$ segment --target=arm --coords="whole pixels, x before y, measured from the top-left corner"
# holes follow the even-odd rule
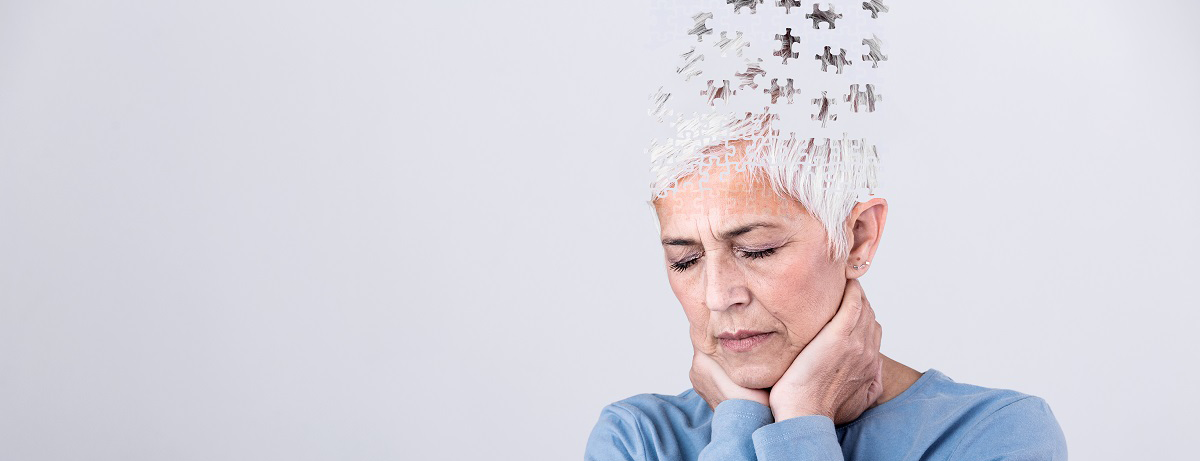
[[[832,419],[823,415],[808,415],[788,419],[761,427],[752,434],[753,442],[758,461],[775,461],[792,460],[815,461],[843,461],[843,456]]]
[[[610,404],[604,408],[588,439],[584,456],[585,461],[637,461],[646,459],[645,454],[645,447],[640,435],[636,420],[629,411],[618,406]]]
[[[1036,461],[1067,461],[1067,450],[1065,437],[1050,408],[1044,400],[1035,396],[1027,396],[1006,405],[977,422],[961,440],[947,460]]]
[[[751,437],[756,430],[773,422],[771,411],[769,407],[758,402],[742,399],[727,399],[718,404],[714,411],[711,424],[712,435],[710,441],[700,453],[697,461],[754,461],[756,451]]]

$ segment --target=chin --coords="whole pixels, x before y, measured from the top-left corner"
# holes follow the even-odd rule
[[[742,387],[750,389],[764,389],[772,387],[781,377],[785,370],[777,370],[772,367],[764,366],[743,366],[729,372],[731,380]]]

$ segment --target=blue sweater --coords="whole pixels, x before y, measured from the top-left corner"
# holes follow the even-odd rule
[[[739,399],[725,400],[713,411],[693,388],[676,395],[640,394],[605,406],[589,438],[585,452],[586,461],[636,460],[641,461],[694,460],[706,461],[779,460],[824,461],[828,460],[1017,461],[1067,460],[1067,450],[1064,436],[1048,404],[1043,399],[1011,390],[995,389],[956,382],[932,367],[899,396],[869,409],[852,422],[835,426],[827,416],[810,415],[774,422],[769,407],[753,401]]]

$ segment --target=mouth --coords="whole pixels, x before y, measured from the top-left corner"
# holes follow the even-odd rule
[[[757,346],[769,339],[773,332],[764,332],[744,330],[740,330],[732,333],[723,333],[717,336],[722,347],[727,350],[733,352],[748,352],[752,350]]]

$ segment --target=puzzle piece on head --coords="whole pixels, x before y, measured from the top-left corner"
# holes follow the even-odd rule
[[[790,14],[790,9],[793,7],[797,7],[801,6],[801,2],[798,0],[776,0],[775,6],[779,7],[783,7],[785,10],[785,14]]]
[[[679,56],[684,59],[684,65],[681,67],[677,67],[676,72],[684,75],[684,80],[689,82],[692,77],[702,74],[702,70],[696,68],[699,61],[702,61],[706,58],[701,54],[696,54],[696,47],[694,46],[688,51]]]
[[[792,35],[792,28],[786,28],[785,34],[776,34],[775,39],[781,41],[781,48],[773,53],[773,56],[777,56],[782,57],[782,63],[786,65],[788,58],[798,58],[799,54],[798,52],[793,52],[792,49],[793,44],[800,43],[801,39],[798,37]]]
[[[884,6],[882,0],[871,0],[862,3],[863,9],[871,12],[871,18],[878,18],[878,13],[883,12],[888,12],[890,7]]]
[[[824,22],[828,25],[828,29],[836,29],[835,20],[842,17],[842,14],[836,14],[834,4],[829,4],[828,10],[823,10],[819,9],[819,3],[813,3],[813,11],[811,14],[807,14],[805,17],[812,20],[814,29],[819,29],[819,23]]]
[[[726,0],[726,3],[734,5],[734,12],[740,14],[740,10],[744,7],[748,7],[752,14],[756,14],[757,10],[757,5],[763,3],[764,0]]]
[[[711,35],[714,31],[706,26],[705,21],[713,18],[713,13],[709,12],[701,12],[692,17],[696,24],[686,34],[697,36],[697,41],[702,41],[704,35]]]
[[[869,60],[873,62],[872,68],[877,68],[880,61],[887,61],[888,57],[881,52],[882,40],[873,34],[871,39],[863,39],[861,44],[869,46],[869,53],[865,55],[862,55],[862,60],[867,61]]]
[[[823,91],[821,97],[812,99],[812,104],[818,105],[818,112],[812,115],[812,120],[820,120],[822,123],[822,127],[825,127],[828,121],[837,121],[837,115],[832,113],[830,106],[837,102],[827,97],[827,92]]]
[[[843,66],[852,64],[853,63],[846,58],[846,49],[840,49],[840,53],[837,55],[831,54],[831,46],[824,46],[824,50],[822,54],[815,55],[815,59],[821,61],[821,71],[826,72],[829,65],[836,66],[837,70],[836,71],[837,74],[842,74]]]
[[[786,83],[782,88],[778,83],[779,78],[773,78],[771,81],[771,87],[768,89],[764,89],[764,93],[770,95],[771,99],[771,104],[776,104],[781,97],[787,98],[787,104],[792,104],[794,95],[800,92],[794,88],[794,82],[792,78],[787,78]]]
[[[850,92],[843,98],[845,102],[850,102],[852,112],[859,112],[861,107],[865,108],[867,112],[875,112],[875,102],[882,100],[882,96],[875,93],[874,84],[865,84],[866,92],[859,91],[859,84],[852,84],[850,87]]]
[[[736,55],[740,57],[743,53],[743,48],[749,47],[750,44],[743,38],[743,32],[737,30],[735,37],[731,39],[727,37],[727,32],[723,31],[720,34],[721,38],[715,45],[721,50],[721,54],[724,58],[730,49],[735,50]]]
[[[708,104],[711,106],[715,104],[715,99],[722,99],[727,103],[730,98],[728,97],[737,93],[730,86],[729,80],[723,80],[723,85],[720,87],[714,87],[714,80],[708,80],[707,85],[708,89],[701,91],[700,95],[707,95]]]
[[[755,61],[751,61],[747,60],[747,67],[745,71],[741,72],[737,72],[733,75],[742,80],[738,88],[740,89],[748,86],[753,89],[757,89],[758,85],[754,80],[755,77],[761,75],[765,75],[766,71],[761,68],[762,60],[763,59],[759,58]]]

